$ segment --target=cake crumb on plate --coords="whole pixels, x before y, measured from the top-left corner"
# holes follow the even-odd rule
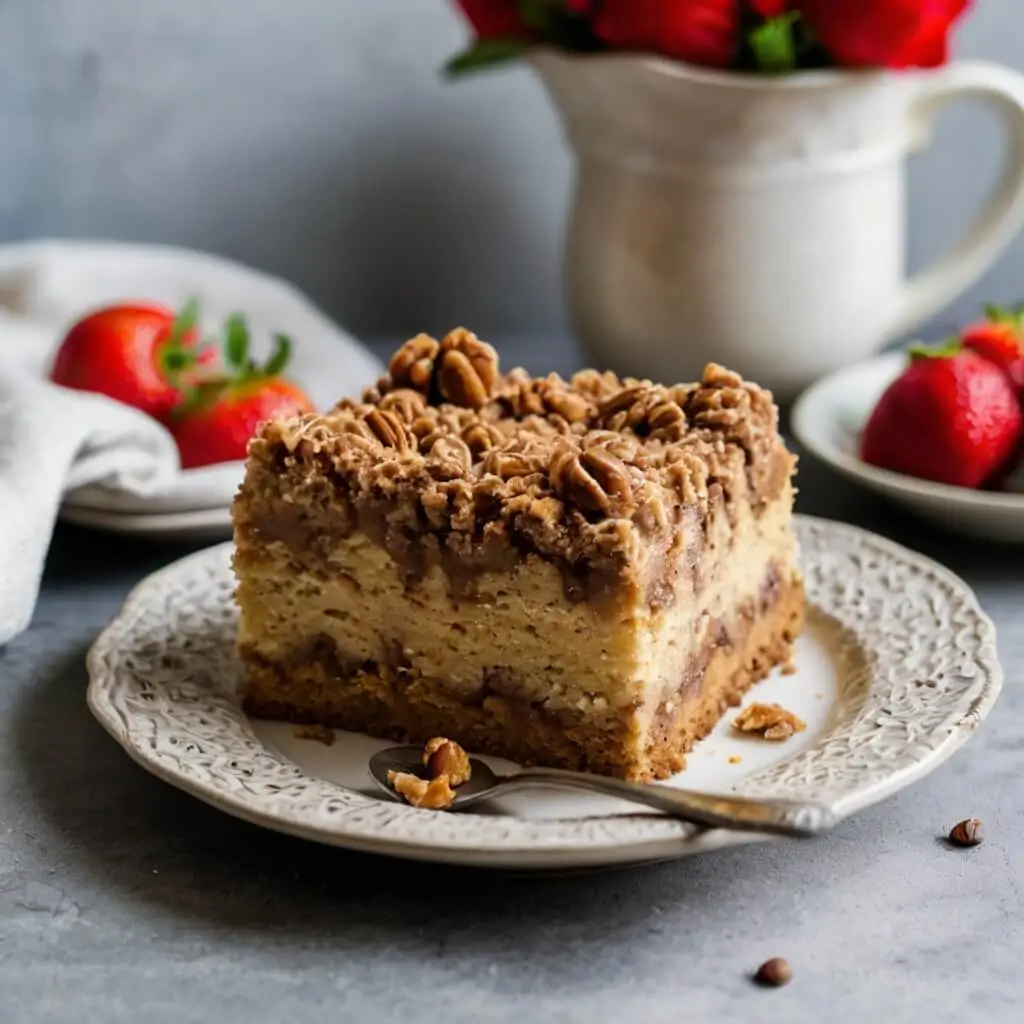
[[[758,733],[765,739],[772,741],[782,741],[807,728],[803,720],[777,703],[769,704],[755,702],[739,713],[733,722],[734,729],[744,733]]]
[[[326,726],[318,724],[308,724],[298,726],[294,731],[295,738],[314,741],[330,746],[334,744],[336,737],[334,730]]]

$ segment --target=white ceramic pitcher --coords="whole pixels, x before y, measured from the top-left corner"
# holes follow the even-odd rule
[[[671,381],[693,379],[707,361],[718,361],[770,387],[784,400],[827,371],[869,355],[887,341],[905,335],[959,295],[988,268],[1024,223],[1024,76],[997,65],[960,62],[935,71],[902,73],[822,71],[775,77],[719,73],[658,59],[626,55],[581,56],[540,49],[532,58],[560,111],[579,165],[567,247],[567,284],[574,323],[593,363],[633,375]],[[920,275],[906,281],[906,155],[926,145],[935,116],[945,104],[966,94],[988,102],[1001,117],[1012,143],[1002,183],[965,239]]]

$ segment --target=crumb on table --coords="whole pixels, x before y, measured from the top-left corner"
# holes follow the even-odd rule
[[[789,738],[795,733],[805,731],[806,725],[800,718],[777,703],[769,704],[755,702],[742,711],[733,721],[733,728],[744,733],[758,733],[765,739],[772,741],[782,741]]]
[[[330,746],[334,744],[336,737],[334,730],[324,725],[312,724],[298,726],[294,731],[294,736],[299,739],[311,740]]]
[[[449,808],[457,796],[450,786],[448,776],[441,776],[429,780],[425,780],[413,774],[404,772],[389,771],[387,777],[388,782],[407,803],[417,808],[443,810]]]
[[[738,755],[731,755],[728,759],[728,764],[738,764],[742,762],[742,757]]]

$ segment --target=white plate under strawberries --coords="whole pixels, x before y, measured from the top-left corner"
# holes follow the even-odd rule
[[[879,398],[906,367],[906,353],[894,352],[850,366],[818,381],[803,394],[793,409],[791,424],[794,435],[810,452],[843,475],[947,530],[983,539],[1024,544],[1024,493],[972,489],[928,481],[866,464],[860,457],[860,437]]]

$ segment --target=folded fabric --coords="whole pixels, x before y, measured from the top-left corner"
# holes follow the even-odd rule
[[[47,549],[62,498],[67,491],[85,485],[98,485],[145,498],[172,487],[179,471],[177,451],[173,439],[164,428],[144,414],[103,397],[68,391],[18,371],[0,373],[0,616],[0,643],[4,643],[27,627],[35,605]]]
[[[294,337],[296,355],[290,374],[322,408],[372,382],[382,370],[379,362],[286,283],[217,257],[172,248],[101,243],[40,242],[0,247],[0,645],[28,626],[36,600],[47,550],[61,503],[120,512],[165,512],[226,507],[243,472],[239,463],[181,472],[173,437],[159,424],[143,414],[105,398],[56,387],[44,378],[52,353],[66,327],[91,308],[119,301],[154,301],[176,308],[194,296],[204,309],[204,329],[211,332],[234,310],[246,312],[257,340],[279,330]]]

